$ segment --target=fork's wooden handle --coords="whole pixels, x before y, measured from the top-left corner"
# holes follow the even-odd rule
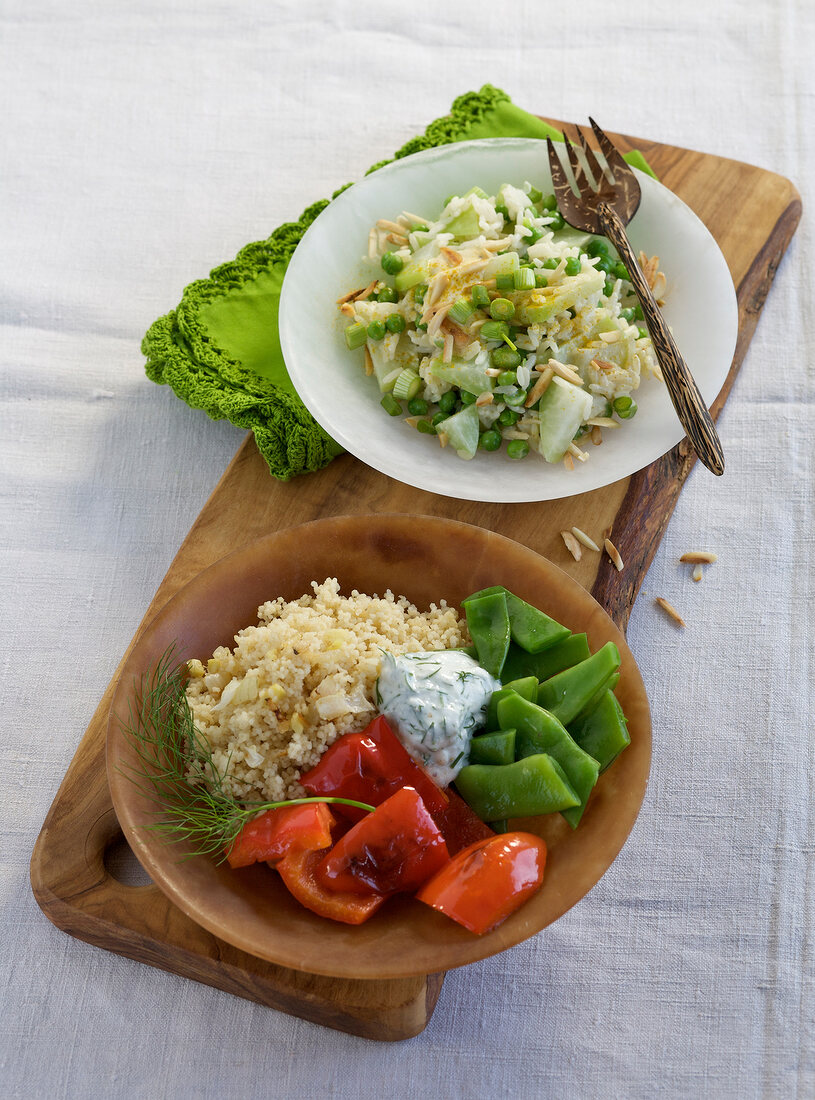
[[[640,302],[653,345],[664,376],[666,386],[681,424],[700,460],[716,475],[723,474],[725,465],[722,446],[709,411],[693,378],[685,363],[630,245],[621,219],[607,204],[601,203],[598,213],[606,234],[617,250],[629,273],[630,279]]]

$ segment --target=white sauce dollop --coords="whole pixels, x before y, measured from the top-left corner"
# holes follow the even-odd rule
[[[378,708],[408,752],[441,787],[448,786],[467,763],[471,737],[484,723],[487,705],[493,692],[501,687],[501,683],[464,652],[453,650],[408,653],[397,657],[385,652],[378,681]]]

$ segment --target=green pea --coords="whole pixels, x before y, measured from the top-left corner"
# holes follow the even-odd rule
[[[637,304],[634,308],[634,320],[643,320],[643,313],[641,305]]]
[[[481,434],[479,440],[479,446],[486,451],[495,451],[499,449],[502,443],[502,437],[499,431],[494,429],[488,429]]]
[[[617,261],[614,266],[613,272],[616,278],[623,280],[629,280],[629,274],[627,269],[621,261]]]
[[[602,238],[594,238],[587,244],[586,251],[589,256],[598,257],[607,255],[608,251],[608,244],[606,240]]]
[[[416,427],[417,431],[424,434],[436,434],[436,428],[429,420],[423,419],[417,422]]]
[[[514,386],[517,382],[517,373],[513,370],[504,370],[497,377],[496,381],[499,386]],[[498,351],[509,350],[511,351],[511,349],[497,349]]]
[[[542,271],[536,269],[535,274],[535,284],[536,288],[543,288],[548,286],[548,280],[546,276]]]
[[[404,265],[404,261],[392,251],[389,251],[384,253],[381,259],[381,265],[386,274],[395,275],[401,271]]]
[[[395,289],[389,286],[385,285],[378,290],[378,301],[385,303],[396,303],[398,300],[398,295]]]
[[[553,194],[545,195],[541,200],[541,205],[546,210],[555,210],[557,206],[556,196]]]
[[[386,331],[385,326],[382,321],[376,320],[370,323],[367,327],[367,334],[370,339],[375,341],[379,341],[383,339]]]
[[[549,270],[554,270],[558,268],[560,262],[556,257],[551,257],[543,260],[543,268]]]
[[[527,246],[536,243],[543,235],[542,231],[533,226],[529,225],[525,222],[525,226],[530,232],[523,238],[524,242]]]
[[[423,416],[427,414],[429,406],[426,400],[417,397],[410,400],[407,407],[410,415],[419,416]]]
[[[515,460],[519,460],[525,458],[529,453],[530,448],[528,443],[524,440],[511,440],[508,444],[506,453],[508,457]]]
[[[645,338],[649,336],[648,330],[643,327],[638,327],[638,338],[641,339]]]
[[[626,321],[630,323],[634,320],[634,308],[625,308],[620,310],[620,317]]]
[[[417,331],[426,332],[428,327],[428,323],[417,323],[415,327]]]
[[[575,257],[571,257],[566,260],[565,269],[565,275],[572,277],[580,274],[581,268],[581,264],[579,258]]]
[[[398,313],[393,313],[386,318],[385,325],[386,329],[391,333],[401,333],[406,327],[406,323],[404,317]]]
[[[520,418],[520,414],[506,407],[500,414],[498,418],[498,424],[504,427],[509,427],[515,425]]]
[[[616,262],[606,255],[602,255],[599,259],[597,264],[595,265],[596,269],[602,271],[607,274],[612,274]]]
[[[551,230],[556,231],[564,228],[565,224],[565,220],[560,212],[554,209],[549,215],[550,220],[548,228]]]
[[[508,209],[504,204],[496,204],[495,209],[497,214],[501,214],[505,221],[509,221],[510,217]]]
[[[431,419],[431,424],[435,427],[444,420],[447,419],[447,414],[442,411],[438,411]]]
[[[496,298],[491,303],[489,310],[491,316],[494,320],[501,321],[506,321],[512,318],[515,312],[515,307],[512,301],[505,298]]]
[[[458,401],[455,390],[449,390],[440,397],[438,404],[440,411],[446,415],[449,415],[453,413],[458,403]]]
[[[530,201],[534,204],[540,203],[543,199],[543,195],[541,191],[534,187],[530,187],[528,194]]]
[[[630,419],[637,413],[637,403],[629,396],[620,396],[614,400],[613,404],[614,410],[621,419]]]
[[[523,406],[527,398],[527,393],[524,389],[518,392],[503,395],[503,399],[504,403],[510,406]]]
[[[477,399],[476,395],[463,389],[460,393],[460,398],[463,405],[468,406],[474,404]]]
[[[493,365],[498,368],[508,371],[520,365],[521,361],[521,356],[518,351],[504,345],[494,350],[491,354],[491,360]]]
[[[604,285],[604,289],[603,293],[606,298],[610,298],[614,290],[615,284],[615,280],[607,278]]]
[[[414,289],[414,301],[416,305],[422,305],[424,302],[426,294],[428,290],[428,284],[418,284]]]

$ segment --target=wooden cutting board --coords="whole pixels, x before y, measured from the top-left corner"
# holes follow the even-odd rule
[[[394,1040],[417,1035],[427,1024],[442,988],[443,974],[389,981],[342,981],[284,969],[247,955],[212,936],[183,915],[154,885],[126,886],[110,874],[105,857],[123,840],[110,799],[105,772],[106,729],[114,678],[82,739],[40,833],[31,861],[31,884],[40,907],[57,927],[92,944],[324,1025],[373,1039]],[[370,512],[396,512],[447,516],[498,531],[550,558],[588,589],[623,629],[694,459],[684,441],[647,469],[612,486],[565,500],[531,504],[503,505],[457,501],[415,489],[382,476],[347,454],[323,470],[286,484],[273,480],[250,435],[240,448],[186,538],[145,615],[144,624],[192,576],[238,546],[277,530],[324,516]],[[801,200],[793,184],[776,174],[738,162],[644,140],[612,135],[622,149],[640,148],[663,183],[681,197],[709,228],[725,255],[739,296],[739,335],[732,368],[712,411],[718,415],[731,389],[778,266],[800,219]],[[586,550],[578,563],[567,552],[559,531],[578,525],[598,542],[608,530],[623,559],[625,568],[619,573],[606,556]]]

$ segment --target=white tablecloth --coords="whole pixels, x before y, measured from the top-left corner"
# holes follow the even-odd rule
[[[610,4],[596,0],[568,6],[471,0],[393,4],[89,0],[0,3],[3,168],[0,195],[2,253],[0,623],[3,794],[0,863],[0,1095],[7,1097],[558,1097],[803,1097],[815,1094],[813,720],[812,426],[813,238],[806,216],[780,270],[720,425],[729,467],[721,481],[697,468],[689,480],[630,620],[629,639],[650,692],[655,732],[652,776],[641,815],[619,859],[589,896],[554,926],[512,951],[449,975],[435,1015],[423,1035],[399,1045],[381,1045],[329,1031],[85,945],[54,929],[36,907],[28,882],[28,859],[41,823],[105,686],[178,546],[243,436],[227,423],[212,423],[145,379],[139,342],[150,321],[174,306],[184,285],[390,153],[448,107],[454,96],[490,80],[530,110],[578,120],[592,112],[605,126],[756,163],[790,177],[812,198],[815,8],[805,0]],[[696,586],[677,556],[700,545],[718,551],[719,561]],[[657,593],[681,606],[689,625],[681,634],[654,607]]]

